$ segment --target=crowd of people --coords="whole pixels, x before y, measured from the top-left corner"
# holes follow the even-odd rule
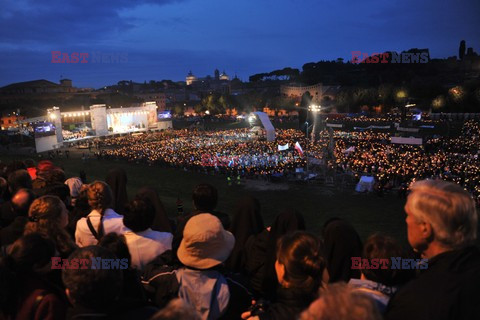
[[[191,191],[194,210],[173,219],[167,214],[156,190],[149,187],[141,188],[132,199],[127,193],[127,172],[120,168],[113,168],[102,181],[87,182],[84,174],[79,177],[67,177],[63,170],[47,159],[36,163],[30,160],[14,162],[0,167],[0,319],[245,319],[252,320],[309,319],[369,320],[386,319],[476,319],[480,313],[480,250],[475,246],[478,220],[475,203],[470,194],[457,184],[441,180],[424,180],[413,183],[405,207],[408,242],[413,250],[404,250],[395,239],[380,233],[373,234],[363,243],[355,229],[348,221],[338,218],[327,220],[320,234],[308,233],[302,213],[292,208],[283,208],[269,226],[264,223],[260,201],[253,196],[245,196],[230,205],[229,212],[217,212],[218,192],[214,186],[202,183]]]
[[[109,138],[102,141],[98,146],[102,149],[97,154],[99,158],[114,159],[124,159],[131,162],[169,166],[191,170],[211,170],[219,173],[240,175],[244,177],[261,177],[266,178],[274,174],[286,175],[291,173],[295,173],[295,169],[305,165],[305,159],[293,149],[285,152],[278,152],[277,143],[295,145],[295,141],[307,142],[300,131],[292,130],[285,130],[278,132],[276,142],[268,142],[252,137],[248,129],[238,129],[236,130],[208,131],[209,132],[181,130],[150,133],[139,136],[128,136]]]
[[[299,168],[303,169],[307,167],[348,174],[357,179],[362,175],[372,175],[376,181],[376,189],[380,192],[396,189],[404,194],[412,182],[428,178],[439,178],[455,182],[467,189],[480,202],[480,162],[479,155],[480,127],[477,121],[470,120],[464,123],[462,133],[456,137],[435,136],[425,137],[422,145],[395,144],[391,142],[391,134],[371,131],[321,131],[317,140],[308,140],[301,131],[291,129],[285,130],[276,130],[276,140],[271,142],[260,139],[252,138],[248,129],[213,131],[195,131],[181,130],[150,133],[138,136],[111,137],[100,142],[96,157],[108,159],[122,159],[132,162],[168,166],[190,170],[197,170],[248,178],[261,178],[265,179],[294,177]],[[296,142],[302,147],[302,153],[295,149]],[[288,144],[289,148],[280,152],[279,147]]]

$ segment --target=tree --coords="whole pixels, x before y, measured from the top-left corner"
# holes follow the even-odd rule
[[[459,49],[459,59],[462,60],[464,59],[466,47],[466,43],[465,40],[463,40],[460,42]]]
[[[176,115],[183,115],[184,113],[184,108],[183,104],[179,103],[176,103],[174,106],[173,110]]]

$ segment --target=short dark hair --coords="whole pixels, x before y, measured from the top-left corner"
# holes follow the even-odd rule
[[[193,202],[197,210],[210,213],[214,210],[217,204],[218,198],[218,193],[216,188],[212,185],[203,183],[198,185],[194,188],[192,196]]]
[[[60,183],[56,182],[58,183],[47,184],[43,191],[43,195],[54,195],[58,197],[65,203],[66,203],[68,198],[70,195],[70,191],[67,185]]]
[[[38,269],[43,269],[47,264],[51,263],[51,259],[55,254],[55,246],[54,242],[38,233],[30,233],[23,236],[15,241],[10,248],[7,257],[7,265],[13,270],[18,273],[35,271]]]
[[[126,227],[130,229],[134,232],[138,232],[143,231],[151,227],[153,223],[156,214],[155,208],[151,202],[147,199],[139,200],[141,199],[135,199],[127,204],[126,208],[124,213],[123,222]]]
[[[368,259],[370,263],[371,259],[388,259],[388,269],[377,268],[379,269],[362,269],[362,272],[367,279],[373,281],[389,286],[396,286],[405,283],[410,277],[412,271],[406,270],[391,269],[391,257],[400,257],[405,258],[407,257],[404,251],[395,239],[389,236],[388,236],[377,233],[370,236],[364,244],[363,253],[363,258]]]
[[[8,183],[10,191],[13,195],[16,191],[22,188],[32,189],[32,181],[31,177],[28,172],[24,169],[20,169],[13,172],[8,175]]]
[[[36,165],[34,160],[32,159],[26,159],[25,158],[24,163],[27,168],[36,168]]]
[[[123,271],[120,269],[94,269],[90,268],[84,269],[62,269],[62,279],[65,286],[69,293],[74,305],[80,305],[84,307],[96,309],[107,309],[114,303],[121,294],[123,283]],[[118,259],[112,252],[105,248],[98,246],[88,246],[76,250],[69,256],[69,260],[76,259],[88,259],[90,262],[92,258],[113,259]]]
[[[107,234],[99,241],[98,245],[109,250],[115,254],[119,259],[127,259],[130,267],[131,257],[124,235],[119,235],[113,232]]]

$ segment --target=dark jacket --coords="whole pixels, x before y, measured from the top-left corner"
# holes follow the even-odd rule
[[[257,296],[261,296],[263,293],[262,286],[264,279],[266,261],[265,256],[266,258],[267,247],[269,236],[269,231],[265,228],[261,233],[257,235],[253,235],[249,237],[245,244],[244,255],[244,262],[245,260],[244,268],[245,276],[249,279],[249,283],[254,292]]]
[[[265,310],[265,312],[259,315],[260,320],[287,320],[296,319],[302,311],[306,309],[316,298],[315,294],[310,292],[305,292],[301,289],[294,289],[279,287],[276,296],[276,302],[268,306]]]
[[[126,307],[123,303],[123,301],[120,301],[108,310],[99,310],[88,308],[78,305],[68,310],[66,319],[71,320],[95,320],[99,319],[104,320],[147,320],[151,318],[158,310],[157,308],[149,306],[145,306],[135,307],[130,306]]]
[[[0,229],[0,245],[3,246],[7,246],[11,244],[21,237],[23,234],[25,226],[28,220],[27,217],[20,216],[15,218],[11,224],[6,227],[2,229]]]
[[[255,235],[260,233],[265,229],[262,217],[260,213],[260,204],[257,199],[246,195],[245,197],[241,198],[235,210],[229,231],[235,236],[235,245],[228,259],[225,264],[227,268],[233,272],[243,272],[245,264],[245,244],[251,235]]]
[[[60,319],[65,319],[66,312],[68,305],[67,299],[61,288],[57,287],[51,282],[36,275],[23,275],[19,282],[18,293],[18,308],[14,319],[30,319],[39,320],[44,319],[49,320]]]
[[[466,248],[442,253],[429,260],[427,270],[422,270],[417,278],[408,283],[395,294],[388,304],[385,319],[390,320],[402,319],[445,320],[478,319],[480,315],[480,250],[476,247],[468,247]]]
[[[351,268],[351,257],[362,257],[362,243],[358,234],[352,225],[346,221],[335,218],[326,223],[324,227],[323,233],[326,256],[327,266],[330,278],[328,282],[332,283],[340,281],[347,282],[352,278],[359,279],[360,277],[360,270],[354,269]]]

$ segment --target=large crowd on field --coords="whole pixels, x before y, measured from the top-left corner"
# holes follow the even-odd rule
[[[412,181],[430,178],[440,178],[458,183],[480,200],[480,165],[479,154],[480,130],[479,123],[475,121],[466,121],[463,126],[461,134],[456,137],[445,137],[439,136],[425,137],[422,145],[392,144],[390,134],[368,130],[347,132],[341,131],[321,131],[316,141],[307,139],[304,133],[298,130],[276,130],[276,141],[269,142],[264,139],[252,138],[252,133],[247,129],[217,131],[175,130],[151,133],[135,136],[109,137],[99,144],[98,158],[123,159],[132,162],[168,166],[190,170],[202,170],[249,178],[293,177],[299,168],[305,169],[308,163],[311,169],[325,168],[331,171],[348,174],[358,178],[362,175],[371,175],[375,177],[377,190],[387,190],[397,188],[404,191]],[[288,150],[279,151],[278,147],[288,145]],[[302,149],[303,154],[294,147],[297,142]]]

